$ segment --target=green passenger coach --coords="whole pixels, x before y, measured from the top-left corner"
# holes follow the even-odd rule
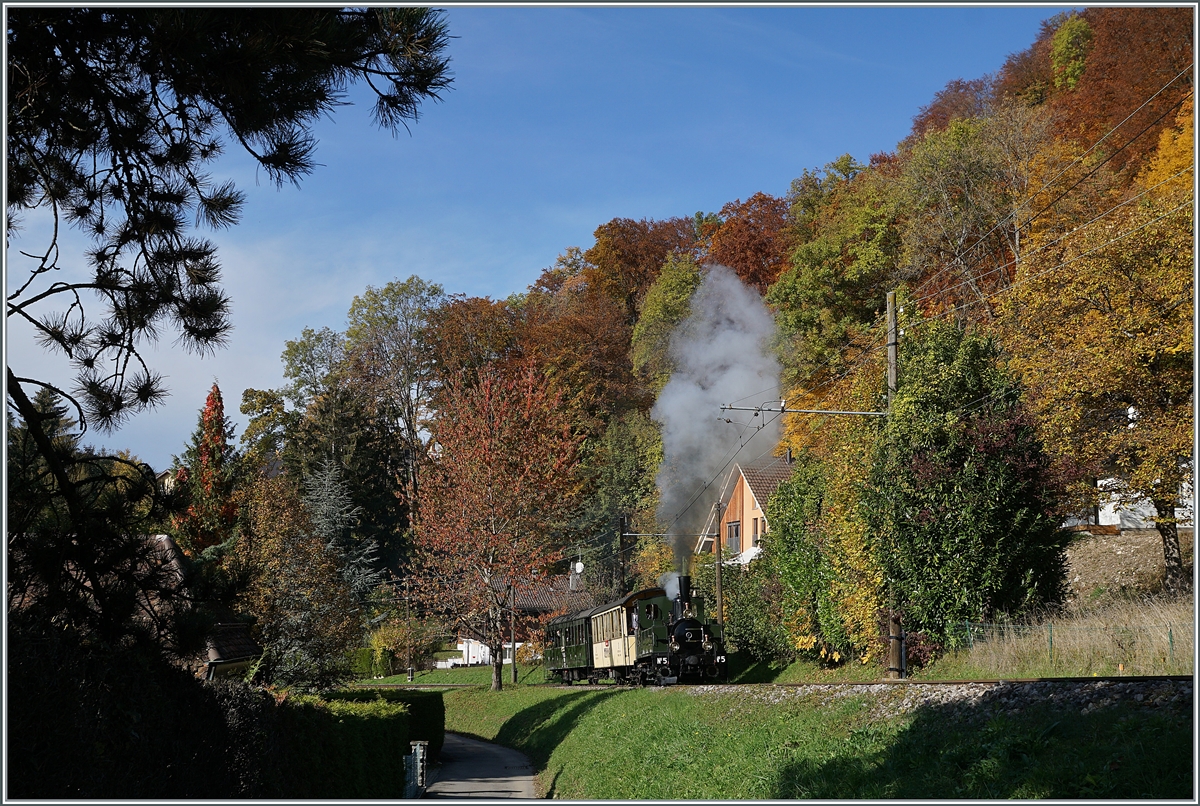
[[[611,679],[620,684],[642,685],[647,683],[668,684],[681,679],[724,679],[726,675],[724,646],[719,625],[715,621],[704,620],[700,601],[692,602],[689,577],[682,576],[679,596],[672,602],[663,588],[651,588],[629,594],[614,602],[552,619],[546,626],[544,655],[546,674],[568,684],[582,679],[595,684],[601,679]]]

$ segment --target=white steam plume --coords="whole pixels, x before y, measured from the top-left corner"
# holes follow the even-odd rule
[[[673,601],[679,597],[680,579],[680,573],[673,571],[663,574],[658,581],[659,587],[663,588],[669,601]]]
[[[723,468],[735,461],[748,461],[774,448],[780,439],[778,416],[737,411],[723,415],[719,406],[754,395],[747,405],[761,403],[780,383],[780,365],[770,349],[774,328],[773,318],[756,291],[742,284],[734,272],[724,266],[710,265],[691,300],[691,313],[672,334],[669,349],[674,371],[652,410],[652,416],[662,427],[664,458],[656,479],[661,495],[657,518],[673,536],[676,559],[681,571],[688,572],[687,559],[707,521],[719,493]],[[725,416],[736,424],[724,423]]]

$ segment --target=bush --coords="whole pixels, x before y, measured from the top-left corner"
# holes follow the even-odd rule
[[[429,741],[428,751],[432,760],[437,760],[444,742],[445,728],[445,709],[442,692],[405,689],[376,689],[362,688],[327,694],[326,700],[345,702],[367,702],[379,699],[392,703],[401,703],[407,706],[410,715],[409,724],[409,741]]]
[[[397,696],[371,696],[368,701],[323,701],[315,697],[273,697],[267,692],[235,680],[206,683],[164,661],[155,646],[110,647],[84,641],[67,631],[10,616],[8,631],[8,796],[20,799],[103,799],[396,798],[404,786],[402,757],[409,752],[409,710],[418,711],[421,726],[412,733],[439,749],[445,726],[440,693],[396,692]]]
[[[980,621],[997,612],[1022,613],[1061,601],[1064,592],[1066,535],[1059,531],[1049,462],[1019,399],[1020,390],[1005,376],[993,341],[936,321],[920,329],[906,347],[903,380],[877,449],[863,504],[880,561],[888,579],[889,596],[905,611],[907,629],[927,632],[931,641],[945,641],[947,624],[968,620]]]
[[[155,650],[138,647],[109,647],[86,643],[73,634],[47,625],[16,625],[10,615],[7,639],[7,742],[8,796],[19,799],[134,799],[226,798],[239,796],[239,767],[229,759],[228,729],[220,705],[193,676],[162,661]]]
[[[763,556],[744,566],[729,566],[724,569],[722,580],[725,623],[725,636],[728,650],[746,653],[757,661],[775,664],[787,664],[794,660],[798,654],[788,635],[784,622],[783,598],[784,591],[772,564]],[[710,574],[704,573],[705,583]]]
[[[394,798],[404,791],[404,766],[401,760],[409,751],[408,706],[381,699],[359,702],[321,699],[311,694],[286,698],[279,709],[280,753],[277,761],[279,773],[269,797],[315,799],[344,798]]]

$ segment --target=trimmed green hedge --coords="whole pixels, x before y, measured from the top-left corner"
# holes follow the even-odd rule
[[[278,776],[267,797],[315,799],[343,798],[372,799],[402,797],[405,776],[403,758],[409,751],[409,711],[405,704],[378,699],[364,702],[326,701],[314,696],[289,697],[278,710],[282,750],[277,761]]]
[[[390,676],[396,673],[402,665],[391,651],[385,651],[380,659],[376,659],[374,651],[368,647],[360,647],[350,654],[351,670],[355,678],[361,679]]]
[[[53,627],[19,625],[10,617],[7,639],[8,661],[7,746],[8,798],[74,800],[305,798],[397,799],[403,796],[403,758],[409,751],[410,711],[419,714],[419,727],[412,735],[440,744],[445,723],[441,697],[411,692],[323,700],[310,696],[288,696],[278,702],[270,693],[232,679],[207,684],[164,662],[154,648],[112,648],[89,643]]]
[[[427,741],[430,761],[437,760],[444,742],[445,728],[445,708],[442,691],[430,691],[406,689],[359,688],[327,694],[325,698],[331,701],[354,702],[365,702],[382,699],[388,702],[406,704],[410,713],[409,732],[409,741]]]

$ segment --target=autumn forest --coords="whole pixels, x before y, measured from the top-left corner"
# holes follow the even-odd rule
[[[658,581],[681,562],[664,534],[678,516],[662,498],[663,428],[654,406],[679,368],[678,341],[702,288],[725,266],[766,308],[774,327],[760,351],[780,369],[777,387],[745,389],[748,407],[774,402],[805,410],[879,411],[888,406],[885,297],[895,291],[900,331],[898,384],[886,418],[755,413],[780,431],[776,455],[791,451],[791,473],[766,504],[770,529],[758,558],[725,572],[725,625],[730,645],[759,659],[882,662],[885,613],[897,610],[926,646],[949,647],[948,624],[1055,608],[1065,596],[1065,523],[1107,503],[1148,507],[1161,534],[1168,589],[1187,587],[1178,531],[1193,483],[1194,111],[1192,8],[1096,8],[1046,19],[1036,40],[990,75],[953,80],[914,114],[911,133],[885,154],[837,155],[793,178],[785,196],[755,195],[660,221],[629,214],[597,225],[591,246],[568,246],[527,290],[504,299],[467,296],[415,275],[356,293],[341,330],[305,328],[284,346],[282,388],[211,391],[172,467],[158,478],[134,457],[83,450],[75,417],[118,419],[155,401],[154,373],[112,381],[85,374],[79,407],[48,385],[9,374],[8,482],[9,612],[40,647],[67,627],[109,648],[149,640],[175,660],[196,655],[214,623],[244,623],[264,652],[245,673],[256,684],[326,691],[389,657],[431,655],[450,636],[472,636],[493,648],[495,680],[516,597],[532,596],[580,562],[597,603]],[[167,297],[189,339],[218,341],[224,315],[211,246],[181,238],[167,248],[128,229],[94,254],[100,284],[123,282],[104,260],[140,248],[149,273],[174,260],[169,289],[155,298],[142,275],[112,291],[115,329],[154,320]],[[183,230],[181,209],[232,222],[239,199],[201,178],[162,219]],[[125,350],[119,333],[73,331],[68,315],[42,324],[47,350]],[[264,122],[248,136],[283,179],[300,172],[307,151]],[[98,206],[136,198],[134,190],[90,187],[62,195],[64,213],[91,226]],[[441,30],[421,86],[381,102],[393,127],[420,98],[436,96]],[[33,207],[38,160],[10,166],[10,205]],[[142,534],[168,534],[181,552],[177,559],[146,551]],[[185,174],[196,154],[167,149],[154,165]],[[697,585],[711,587],[712,555],[693,557]],[[237,435],[225,410],[236,404],[249,424]],[[101,538],[87,545],[71,536],[90,529]],[[346,52],[369,47],[347,33]],[[536,616],[518,627],[536,640]]]

